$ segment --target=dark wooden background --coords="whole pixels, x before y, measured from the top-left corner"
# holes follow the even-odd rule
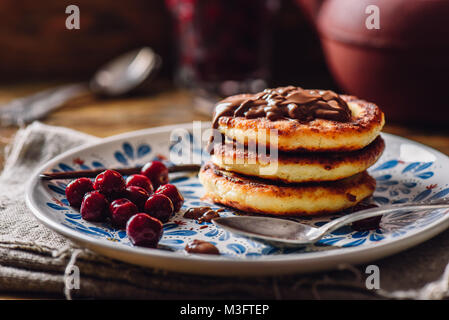
[[[165,62],[160,77],[172,79],[175,45],[172,28],[172,20],[163,0],[134,0],[120,1],[98,0],[79,0],[75,2],[64,0],[20,0],[0,0],[0,82],[44,80],[67,80],[82,79],[91,75],[98,66],[121,53],[134,48],[145,45],[150,46],[162,56]],[[312,87],[333,87],[334,85],[325,65],[316,35],[294,0],[281,0],[281,7],[276,17],[273,41],[272,64],[273,84],[298,83]],[[65,26],[66,15],[65,8],[71,4],[76,4],[80,9],[80,30],[67,30]]]

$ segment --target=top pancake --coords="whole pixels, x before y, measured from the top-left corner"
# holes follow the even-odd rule
[[[342,122],[318,118],[308,122],[302,122],[290,119],[284,119],[273,121],[265,117],[249,119],[245,117],[222,116],[217,121],[217,129],[228,138],[244,144],[259,143],[274,147],[277,139],[277,149],[284,152],[298,152],[302,151],[311,152],[338,152],[359,150],[371,143],[378,136],[384,125],[385,121],[383,112],[375,104],[347,95],[339,95],[346,102],[351,112],[351,119],[347,122]],[[270,130],[274,130],[276,139],[270,138]]]

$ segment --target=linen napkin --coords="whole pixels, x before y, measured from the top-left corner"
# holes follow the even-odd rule
[[[341,265],[338,270],[322,273],[268,277],[220,277],[193,275],[169,272],[136,266],[110,259],[78,246],[39,223],[33,216],[25,204],[24,195],[26,182],[36,168],[57,155],[73,147],[98,141],[98,138],[65,128],[45,125],[39,122],[35,122],[27,127],[19,130],[11,143],[7,146],[4,169],[0,176],[0,292],[4,295],[18,293],[27,295],[38,294],[45,297],[86,298],[159,299],[299,299],[322,298],[340,299],[389,298],[440,299],[448,297],[449,275],[449,232],[445,232],[421,245],[391,257],[372,263],[380,268],[380,289],[369,290],[366,286],[366,266]],[[74,265],[78,267],[80,274],[79,287],[67,286],[67,276]]]

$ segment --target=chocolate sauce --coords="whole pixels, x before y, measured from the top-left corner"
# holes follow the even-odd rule
[[[204,206],[202,207],[198,207],[190,208],[185,212],[183,216],[184,218],[193,219],[197,220],[198,219],[205,213],[213,209],[210,207]]]
[[[214,254],[219,255],[220,253],[217,247],[215,247],[212,243],[201,240],[196,239],[186,245],[185,250],[187,252],[191,253],[210,254]]]
[[[352,202],[355,202],[357,199],[358,198],[354,195],[350,193],[347,193],[346,195],[348,200]]]
[[[212,219],[220,217],[219,212],[225,211],[222,209],[214,210],[210,207],[206,206],[202,206],[202,207],[189,208],[184,214],[184,218],[186,218],[198,220],[199,223],[206,222],[211,222]]]
[[[367,218],[362,220],[356,221],[351,224],[352,229],[356,230],[357,231],[365,231],[378,229],[381,221],[382,215],[381,215],[369,218]],[[369,203],[360,202],[360,203],[346,211],[347,214],[367,209],[378,207],[378,205]]]
[[[229,97],[219,102],[216,107],[213,119],[213,128],[218,128],[218,120],[222,117],[245,117],[249,119],[256,118],[266,118],[273,121],[277,120],[286,119],[296,120],[302,122],[308,122],[318,118],[341,122],[349,122],[351,118],[351,112],[347,104],[339,95],[332,91],[326,90],[306,90],[299,87],[290,86],[271,89],[266,89],[262,92],[254,94],[242,94]]]
[[[352,213],[363,210],[373,208],[378,207],[378,205],[372,203],[362,202],[364,201],[360,202],[354,206],[346,210],[345,209],[345,213]]]
[[[211,210],[203,214],[198,220],[199,223],[206,222],[211,222],[212,219],[220,217],[219,213],[217,211]]]

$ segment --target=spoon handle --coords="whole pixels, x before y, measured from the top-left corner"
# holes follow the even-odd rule
[[[63,85],[42,91],[26,97],[16,99],[3,106],[0,110],[0,124],[5,126],[12,125],[21,125],[40,119],[52,111],[58,108],[68,101],[76,97],[86,94],[89,90],[87,83],[75,83],[73,84]]]
[[[398,204],[379,207],[369,209],[346,215],[331,221],[320,227],[316,232],[316,234],[324,235],[342,226],[356,221],[373,217],[393,212],[400,211],[418,211],[422,210],[443,209],[449,209],[449,203],[447,200],[430,203],[400,204]]]

